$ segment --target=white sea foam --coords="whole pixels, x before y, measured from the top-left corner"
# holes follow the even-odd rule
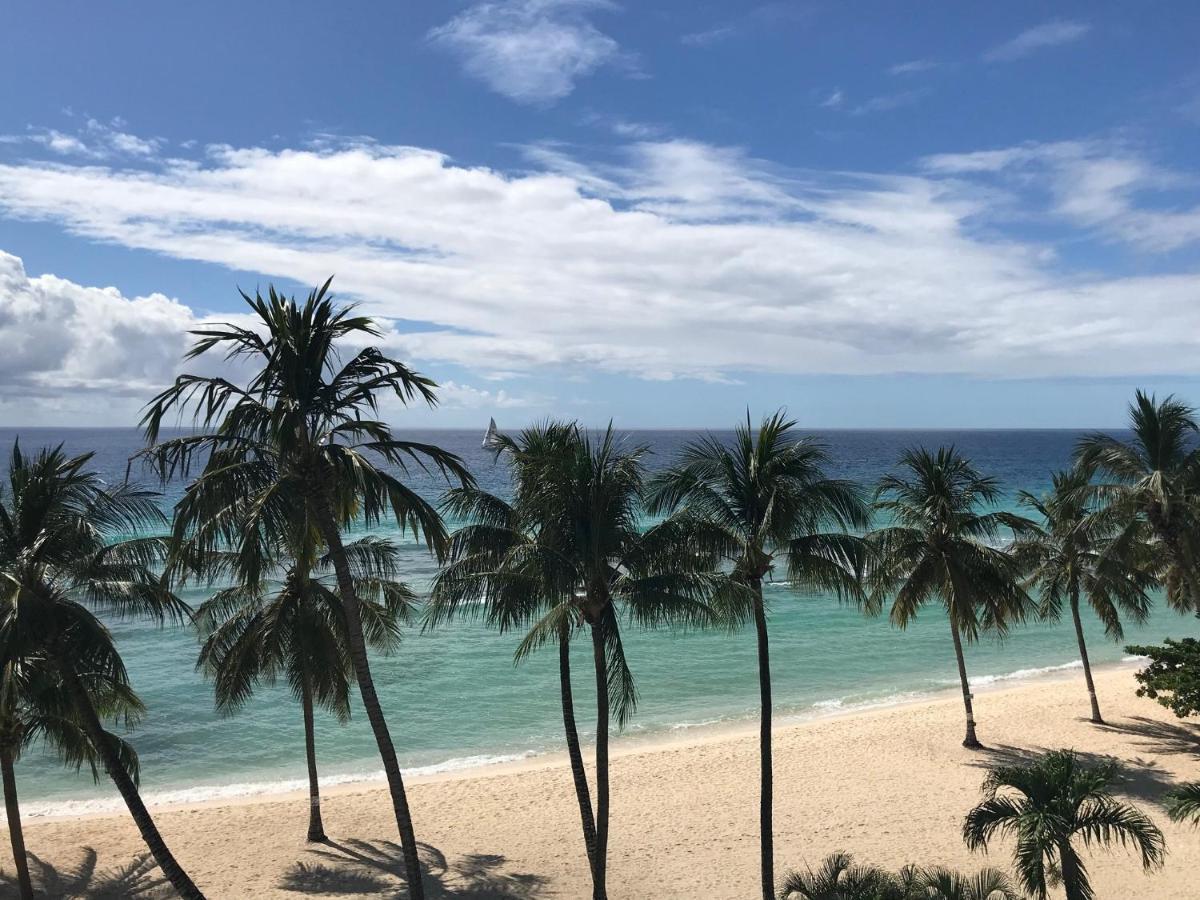
[[[206,785],[146,792],[141,796],[149,807],[159,807],[268,796],[308,790],[307,778]],[[76,816],[121,811],[125,803],[118,797],[22,803],[22,814],[28,818],[55,816]],[[455,757],[430,765],[410,767],[403,770],[406,776],[433,775],[522,760],[539,755],[539,751],[531,750],[520,753]],[[323,788],[351,784],[381,782],[385,780],[384,771],[376,770],[322,776],[318,781]]]

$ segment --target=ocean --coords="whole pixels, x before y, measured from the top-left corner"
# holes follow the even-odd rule
[[[497,634],[471,622],[456,622],[428,634],[412,628],[394,655],[373,657],[373,673],[402,764],[407,772],[447,771],[562,749],[555,652],[543,652],[515,667],[512,655],[519,636]],[[152,804],[294,790],[306,785],[300,708],[283,687],[263,688],[241,713],[226,718],[214,713],[211,688],[194,669],[198,641],[191,629],[135,621],[110,623],[134,684],[147,706],[146,718],[128,735],[141,757],[143,791]],[[943,612],[932,605],[904,632],[826,597],[806,595],[781,582],[768,585],[772,663],[777,722],[914,699],[955,690],[957,679],[951,642]],[[641,692],[638,710],[620,741],[749,721],[758,714],[754,634],[648,632],[626,625],[627,653]],[[1051,471],[1066,466],[1081,432],[1064,430],[928,431],[839,430],[814,432],[831,450],[831,474],[871,484],[910,446],[952,444],[1003,485],[1007,508],[1015,508],[1016,490],[1048,490]],[[990,637],[967,648],[967,665],[975,686],[1079,667],[1070,623],[1017,626],[1003,642]],[[62,767],[53,755],[33,746],[16,767],[23,811],[27,817],[121,807],[112,785]],[[317,752],[324,783],[341,783],[382,777],[366,718],[358,708],[346,726],[318,713]],[[19,430],[23,449],[62,443],[72,452],[95,451],[94,465],[107,479],[120,480],[140,438],[133,429],[29,429]],[[463,456],[486,490],[507,491],[506,469],[480,448],[480,431],[409,431],[405,437],[438,444]],[[1159,605],[1146,626],[1127,628],[1128,643],[1200,635],[1200,620],[1173,613]],[[437,566],[420,543],[386,528],[379,531],[403,544],[405,579],[419,591],[428,588]],[[695,431],[629,431],[623,439],[649,447],[651,467],[666,464]],[[588,652],[578,641],[576,704],[583,739],[590,735],[592,715]],[[1124,647],[1106,640],[1100,623],[1087,610],[1085,621],[1094,664],[1119,661]],[[419,471],[410,480],[424,495],[436,498],[445,486]],[[986,698],[975,704],[983,739],[989,726]],[[1078,691],[1080,715],[1088,713],[1082,678],[1062,689]],[[18,430],[1,428],[0,445],[6,455]],[[163,491],[164,510],[178,498],[179,484]],[[204,591],[188,590],[182,596],[195,606],[205,598]]]

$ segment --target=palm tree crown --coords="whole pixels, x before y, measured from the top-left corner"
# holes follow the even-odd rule
[[[1014,861],[1022,886],[1039,900],[1047,900],[1049,888],[1061,882],[1068,900],[1091,900],[1094,896],[1085,865],[1073,843],[1080,839],[1086,847],[1116,843],[1134,846],[1146,871],[1162,864],[1165,852],[1162,834],[1149,818],[1137,808],[1114,798],[1108,791],[1118,776],[1115,762],[1084,766],[1071,749],[1049,752],[1028,765],[1002,766],[992,769],[983,785],[985,800],[969,812],[963,826],[964,839],[971,850],[985,849],[994,837],[1007,834],[1015,838]]]
[[[1080,441],[1075,453],[1078,465],[1106,479],[1092,491],[1126,521],[1144,518],[1161,549],[1162,563],[1160,569],[1169,605],[1176,610],[1200,612],[1200,468],[1200,450],[1197,446],[1198,427],[1193,408],[1169,396],[1161,401],[1138,390],[1129,411],[1133,440],[1124,442],[1103,433],[1090,434]]]

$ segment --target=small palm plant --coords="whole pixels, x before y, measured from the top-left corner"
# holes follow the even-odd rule
[[[1091,900],[1095,897],[1085,865],[1074,843],[1079,840],[1087,847],[1117,843],[1135,848],[1146,871],[1161,865],[1166,851],[1161,831],[1139,808],[1114,798],[1109,791],[1119,775],[1114,761],[1091,766],[1081,764],[1073,750],[1050,751],[1027,765],[994,767],[983,784],[984,800],[968,813],[963,828],[964,841],[971,850],[985,850],[993,838],[1004,835],[1015,837],[1014,864],[1023,887],[1038,900],[1047,900],[1050,887],[1061,884],[1068,900]]]
[[[267,297],[242,295],[256,320],[254,328],[222,323],[192,332],[198,338],[186,358],[222,351],[230,364],[250,368],[243,386],[222,375],[184,374],[149,403],[142,422],[149,446],[142,454],[163,480],[198,473],[175,508],[173,541],[176,548],[188,541],[198,554],[231,551],[237,560],[239,583],[255,583],[264,576],[260,568],[294,521],[312,521],[331,560],[345,615],[348,648],[362,701],[386,775],[412,900],[424,900],[424,885],[410,808],[397,755],[370,669],[360,603],[342,537],[343,530],[357,523],[371,527],[390,517],[401,530],[409,530],[440,557],[448,539],[437,509],[402,480],[410,465],[432,468],[447,478],[469,485],[472,478],[457,456],[433,445],[396,438],[388,425],[378,418],[380,400],[436,403],[436,384],[371,346],[343,358],[341,344],[367,341],[382,334],[372,321],[334,304],[326,283],[300,304],[269,289]],[[162,424],[188,408],[203,432],[158,442]]]
[[[972,875],[968,875],[942,867],[933,867],[919,870],[912,879],[917,889],[911,900],[1022,900],[1019,893],[1008,876],[1001,871],[993,868],[985,868]]]
[[[1054,474],[1052,491],[1042,499],[1022,490],[1019,496],[1022,504],[1038,513],[1044,522],[1038,526],[1026,528],[1012,550],[1028,572],[1028,583],[1041,589],[1041,617],[1058,621],[1066,604],[1071,614],[1091,706],[1092,722],[1103,723],[1092,675],[1080,612],[1081,601],[1085,600],[1104,625],[1107,636],[1117,642],[1123,638],[1122,613],[1140,624],[1147,620],[1151,603],[1149,592],[1155,584],[1142,522],[1114,515],[1112,506],[1093,510],[1086,494],[1091,479],[1087,471],[1079,468]]]
[[[57,754],[64,765],[80,770],[86,763],[97,783],[100,778],[101,756],[83,725],[55,667],[45,659],[29,658],[7,662],[0,671],[0,773],[16,873],[15,885],[22,900],[34,897],[22,826],[14,767],[25,749],[39,742]],[[121,721],[128,727],[135,723],[142,713],[142,704],[128,685],[101,672],[80,671],[80,676],[99,715]],[[106,732],[106,737],[135,783],[138,777],[138,758],[132,746],[116,735]]]
[[[509,461],[515,491],[512,503],[473,488],[450,491],[446,505],[449,513],[469,523],[452,537],[449,562],[432,589],[427,622],[432,626],[460,614],[479,615],[502,632],[518,628],[527,631],[516,651],[518,661],[547,643],[559,649],[559,682],[566,736],[596,900],[606,897],[607,846],[609,830],[609,719],[623,727],[638,703],[636,684],[625,655],[621,625],[623,617],[642,627],[710,625],[718,618],[711,605],[728,588],[728,579],[715,571],[720,556],[691,540],[693,534],[671,518],[643,532],[639,523],[643,494],[645,448],[622,446],[611,428],[593,439],[574,423],[551,423],[498,439],[498,452]],[[594,812],[578,745],[570,675],[569,641],[579,633],[590,637],[597,703]]]
[[[879,610],[888,596],[893,596],[890,618],[894,626],[904,629],[928,601],[939,601],[947,612],[967,719],[963,747],[980,748],[962,642],[975,642],[984,630],[1003,635],[1012,623],[1024,620],[1034,605],[1021,585],[1020,562],[1010,553],[993,545],[1004,527],[1018,532],[1033,525],[1027,519],[1000,511],[986,510],[1001,497],[997,483],[948,446],[933,452],[923,448],[908,450],[901,458],[901,473],[883,476],[876,490],[876,509],[893,523],[871,533],[872,559],[870,609]]]
[[[128,755],[102,726],[99,684],[127,693],[129,685],[125,666],[109,629],[97,615],[182,622],[190,612],[152,569],[163,561],[166,545],[162,538],[137,536],[167,526],[152,494],[127,485],[109,486],[87,468],[92,454],[69,457],[60,446],[27,457],[14,442],[5,485],[0,485],[0,666],[49,668],[63,694],[58,709],[68,709],[99,756],[100,763],[118,790],[154,859],[180,896],[192,900],[203,896],[169,851],[139,793]]]
[[[328,556],[318,557],[308,529],[299,529],[280,579],[237,584],[219,590],[196,611],[196,624],[204,639],[196,666],[213,679],[217,709],[227,714],[239,711],[258,685],[272,685],[281,676],[302,708],[309,787],[308,842],[326,841],[321,814],[314,728],[314,705],[319,705],[343,722],[349,720],[353,666],[349,655],[345,611]],[[409,620],[416,597],[408,587],[395,579],[399,552],[391,542],[371,536],[344,545],[358,598],[364,637],[370,646],[387,653],[399,644],[401,623]],[[209,572],[213,578],[224,568],[217,563]]]
[[[1200,782],[1192,782],[1183,785],[1168,794],[1166,800],[1167,811],[1173,821],[1182,822],[1189,822],[1200,827]]]
[[[1106,479],[1094,488],[1094,493],[1128,523],[1141,517],[1148,524],[1162,558],[1161,575],[1169,605],[1176,610],[1200,613],[1200,450],[1197,445],[1198,428],[1194,409],[1170,396],[1161,401],[1138,390],[1128,412],[1134,439],[1124,442],[1100,432],[1081,439],[1075,453],[1078,465]]]
[[[696,540],[714,548],[723,548],[733,567],[733,576],[744,589],[741,608],[729,608],[732,621],[752,621],[755,625],[760,696],[760,883],[763,900],[771,900],[774,890],[772,722],[772,698],[767,607],[762,586],[780,561],[786,566],[788,580],[798,589],[834,594],[840,598],[862,599],[860,580],[865,543],[854,531],[868,527],[871,512],[857,483],[828,476],[831,459],[821,442],[795,436],[795,423],[778,413],[764,419],[756,432],[748,421],[737,427],[730,447],[714,436],[687,445],[676,463],[653,479],[649,491],[651,512],[675,511],[695,529]]]
[[[834,853],[827,857],[819,869],[788,873],[779,894],[781,900],[922,900],[1022,900],[1010,879],[1001,871],[991,868],[983,869],[973,875],[967,875],[942,867],[923,868],[909,865],[895,873],[880,867],[855,864],[848,853]]]
[[[911,879],[874,866],[855,864],[849,853],[835,853],[828,856],[817,870],[794,871],[787,873],[778,894],[779,900],[915,900],[919,896]]]

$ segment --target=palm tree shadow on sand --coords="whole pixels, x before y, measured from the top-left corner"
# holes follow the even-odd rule
[[[1154,760],[1135,758],[1130,760],[1120,760],[1120,780],[1114,784],[1114,791],[1133,799],[1161,805],[1165,793],[1179,786],[1174,780],[1170,773],[1164,771]],[[983,769],[989,769],[998,765],[1027,765],[1037,760],[1052,748],[1022,748],[1009,745],[992,745],[985,748],[981,756],[971,764]],[[1075,750],[1076,756],[1082,765],[1094,766],[1111,761],[1112,757]]]
[[[338,895],[357,894],[391,897],[397,900],[408,897],[402,852],[399,845],[390,841],[368,841],[351,839],[340,842],[327,841],[322,848],[308,851],[321,862],[297,862],[284,876],[280,884],[282,890],[313,895]],[[501,855],[471,854],[449,863],[441,850],[419,842],[418,847],[425,882],[427,898],[455,898],[459,900],[533,900],[541,895],[547,880],[537,875],[502,871],[506,860]]]
[[[158,873],[154,860],[147,854],[136,857],[126,865],[102,870],[97,869],[98,855],[94,849],[86,846],[82,860],[76,866],[57,868],[29,852],[28,857],[31,875],[36,893],[40,896],[65,900],[157,900],[174,896],[167,881]],[[19,897],[16,877],[7,870],[0,870],[0,898]]]
[[[1185,722],[1176,722],[1164,721],[1141,716],[1135,716],[1098,726],[1103,729],[1126,734],[1139,738],[1139,745],[1153,751],[1170,755],[1189,755],[1200,758],[1200,726]]]

